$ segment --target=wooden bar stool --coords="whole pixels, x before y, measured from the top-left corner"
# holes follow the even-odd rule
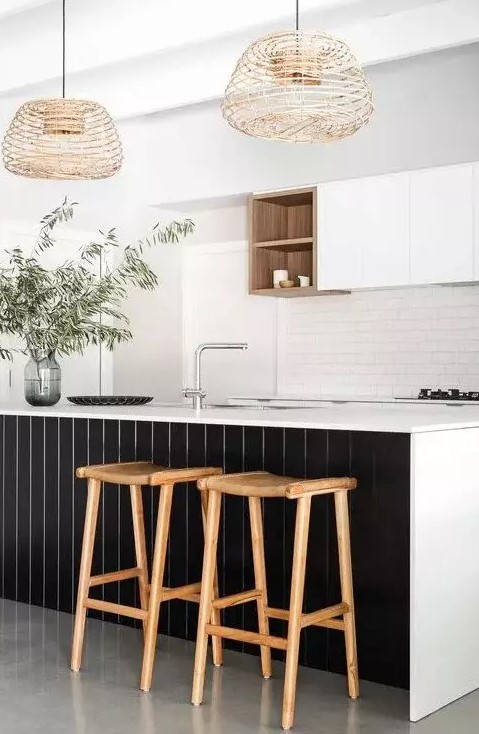
[[[265,678],[271,677],[271,647],[286,650],[286,664],[282,716],[283,729],[289,729],[293,726],[300,636],[302,629],[311,625],[323,626],[344,631],[345,637],[349,697],[355,699],[359,695],[348,510],[348,491],[356,488],[356,480],[352,478],[332,478],[304,480],[275,475],[265,472],[252,472],[204,478],[198,481],[198,489],[209,494],[202,581],[193,682],[192,703],[197,706],[202,702],[208,638],[211,635],[260,645],[262,673]],[[312,496],[334,494],[342,600],[338,604],[305,614],[302,609],[311,503]],[[223,493],[248,497],[251,528],[255,584],[255,589],[220,598],[215,593],[214,585],[219,524]],[[268,607],[261,502],[261,498],[285,498],[297,501],[291,588],[289,610],[277,609]],[[258,616],[258,633],[219,625],[212,617],[212,612],[256,599]],[[289,621],[287,638],[269,635],[269,618]]]
[[[147,461],[79,467],[76,472],[78,477],[88,479],[88,493],[77,598],[77,604],[72,646],[71,667],[72,671],[80,671],[87,610],[94,609],[142,620],[144,633],[144,648],[140,686],[141,690],[148,691],[151,685],[161,602],[177,599],[200,602],[201,581],[174,588],[163,587],[165,565],[173,492],[176,483],[196,481],[203,477],[221,474],[223,469],[211,467],[201,467],[173,469],[163,468]],[[101,487],[103,482],[128,486],[130,490],[136,558],[137,567],[91,576],[91,570]],[[152,569],[151,587],[148,582],[148,570],[141,485],[158,486],[160,493]],[[89,597],[89,588],[96,586],[134,578],[138,579],[141,608],[127,606]],[[213,639],[213,658],[215,665],[222,665],[222,646],[220,637]],[[202,511],[204,525],[206,520],[208,492],[202,495]],[[219,624],[221,614],[214,609],[215,623]],[[217,585],[217,576],[214,570],[215,581]]]

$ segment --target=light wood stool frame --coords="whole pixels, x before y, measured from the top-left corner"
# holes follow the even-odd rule
[[[207,490],[209,495],[202,577],[202,584],[193,680],[192,703],[197,706],[202,703],[206,663],[207,643],[210,635],[260,645],[262,674],[265,679],[271,676],[271,647],[287,651],[282,714],[282,726],[286,731],[292,727],[294,718],[300,635],[302,629],[312,625],[343,631],[345,636],[348,690],[350,698],[357,699],[359,692],[348,505],[348,492],[356,487],[356,480],[351,478],[336,478],[313,480],[298,480],[260,472],[205,478],[197,483],[202,493]],[[312,496],[334,494],[342,602],[313,612],[303,613],[303,600],[311,504]],[[216,554],[223,493],[248,497],[254,565],[255,589],[217,598],[214,585],[215,580]],[[284,497],[297,501],[292,569],[292,580],[289,611],[268,607],[261,502],[262,497]],[[257,604],[258,618],[258,633],[218,625],[212,615],[215,611],[254,600]],[[288,621],[287,638],[272,636],[269,632],[269,618]]]
[[[158,630],[159,615],[162,602],[178,599],[200,602],[201,581],[173,588],[163,586],[174,484],[181,482],[195,481],[200,478],[222,473],[222,469],[213,467],[178,469],[166,469],[147,462],[131,462],[106,465],[79,467],[76,472],[77,477],[88,479],[88,492],[83,539],[71,657],[71,669],[77,673],[81,668],[87,610],[92,609],[142,620],[144,637],[144,647],[140,685],[141,690],[149,692],[151,685]],[[100,494],[103,482],[129,486],[131,502],[136,561],[136,567],[91,576],[91,571],[97,523]],[[139,582],[140,608],[89,598],[89,588],[101,585],[136,578]],[[157,486],[160,493],[153,558],[151,586],[148,579],[148,565],[145,536],[142,493],[141,489],[143,485]],[[215,665],[222,665],[222,640],[217,636],[212,639],[213,660]],[[209,493],[202,493],[201,499],[203,523],[205,528]],[[220,624],[220,611],[213,610],[211,619],[216,624]],[[214,568],[214,587],[217,591],[217,572]]]

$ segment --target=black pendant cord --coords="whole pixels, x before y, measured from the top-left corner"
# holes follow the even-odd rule
[[[297,32],[299,29],[299,0],[296,0],[296,4],[295,21],[295,28]]]
[[[66,11],[65,13],[66,0],[62,0],[62,94],[63,100],[65,97],[65,82],[66,60],[65,42],[66,32]]]

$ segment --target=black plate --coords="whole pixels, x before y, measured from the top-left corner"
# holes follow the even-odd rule
[[[68,396],[67,400],[77,405],[88,406],[137,406],[146,404],[153,400],[153,397],[149,396]]]

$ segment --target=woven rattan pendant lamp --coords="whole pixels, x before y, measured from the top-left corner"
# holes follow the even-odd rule
[[[295,30],[269,34],[256,40],[248,47],[239,60],[227,87],[222,107],[224,117],[233,128],[254,137],[301,143],[313,143],[337,141],[353,134],[368,122],[373,111],[372,91],[361,67],[347,45],[324,32],[299,30],[299,8],[296,0],[296,19]]]
[[[120,170],[122,161],[122,148],[118,133],[108,111],[96,102],[65,97],[65,0],[62,0],[63,19],[62,56],[62,98],[30,100],[19,108],[6,133],[3,143],[3,159],[5,167],[12,173],[31,178],[54,179],[100,179],[112,176]]]

